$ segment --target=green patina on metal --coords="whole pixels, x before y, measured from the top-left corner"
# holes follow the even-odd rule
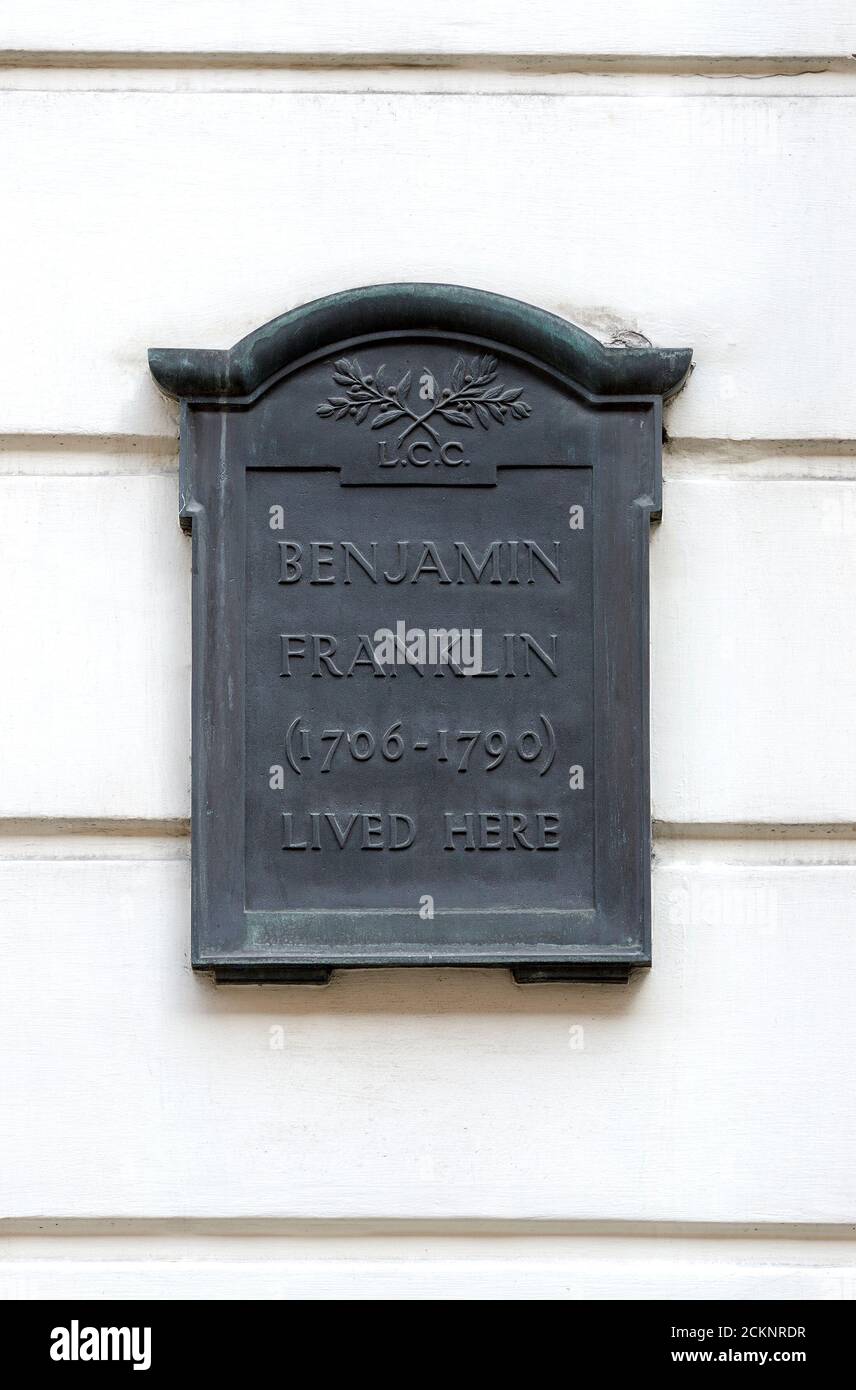
[[[649,525],[661,506],[662,401],[679,390],[691,368],[691,350],[605,345],[562,318],[501,295],[444,284],[386,284],[335,294],[280,315],[227,350],[153,349],[149,363],[160,388],[181,401],[180,516],[193,541],[193,966],[223,981],[323,983],[334,968],[504,965],[521,981],[620,981],[651,962],[648,693]]]
[[[392,283],[354,289],[319,299],[280,315],[254,331],[228,350],[152,349],[149,353],[150,370],[161,388],[172,397],[194,399],[247,398],[283,370],[334,342],[382,333],[392,324],[400,334],[404,325],[416,332],[461,333],[470,338],[496,339],[549,365],[595,396],[658,396],[667,399],[681,387],[690,371],[692,352],[689,348],[608,347],[572,323],[520,301],[468,287],[426,283]]]

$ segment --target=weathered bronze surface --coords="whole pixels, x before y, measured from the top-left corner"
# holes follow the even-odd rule
[[[660,508],[661,401],[687,377],[690,351],[604,347],[570,323],[503,297],[451,286],[390,284],[337,295],[283,315],[226,352],[154,350],[149,363],[161,389],[181,399],[181,517],[193,540],[193,964],[223,980],[326,980],[332,968],[389,965],[503,965],[520,980],[619,980],[650,961],[650,835],[648,778],[648,531]]]

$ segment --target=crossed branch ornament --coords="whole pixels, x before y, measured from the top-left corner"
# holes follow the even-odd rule
[[[501,383],[496,383],[497,360],[490,356],[481,356],[468,361],[461,357],[456,360],[448,386],[440,388],[432,372],[425,367],[419,379],[419,398],[429,404],[423,414],[408,405],[413,384],[412,373],[409,369],[397,384],[387,384],[383,375],[385,369],[382,365],[373,373],[364,374],[357,359],[341,358],[334,363],[333,380],[345,389],[345,395],[331,396],[316,408],[318,416],[339,420],[351,417],[358,426],[375,410],[369,428],[378,429],[405,418],[410,421],[397,440],[398,446],[413,432],[421,427],[439,444],[441,438],[428,422],[436,416],[461,427],[473,428],[475,420],[487,431],[492,421],[505,425],[507,419],[521,420],[530,416],[531,408],[522,398],[523,388],[506,389]]]

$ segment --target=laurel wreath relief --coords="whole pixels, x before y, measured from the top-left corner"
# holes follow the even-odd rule
[[[440,388],[432,372],[425,367],[419,379],[419,397],[428,403],[428,409],[421,413],[409,407],[413,375],[409,369],[397,384],[388,384],[384,379],[384,366],[364,375],[357,359],[341,358],[335,362],[333,376],[335,382],[346,389],[346,394],[330,397],[316,408],[319,416],[338,420],[350,418],[361,425],[372,411],[376,412],[370,423],[370,429],[378,429],[406,417],[410,422],[397,439],[399,444],[420,426],[439,444],[439,436],[428,422],[436,415],[461,427],[472,428],[476,420],[486,430],[495,422],[503,426],[509,418],[519,420],[529,417],[532,408],[522,399],[523,388],[506,389],[501,383],[496,383],[497,360],[490,356],[483,356],[467,361],[461,356],[456,360],[448,386]]]

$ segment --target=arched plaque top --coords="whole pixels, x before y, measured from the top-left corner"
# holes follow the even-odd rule
[[[150,349],[148,365],[163,392],[176,398],[214,401],[249,397],[290,365],[338,343],[378,333],[444,332],[485,339],[520,351],[565,375],[595,396],[672,396],[687,379],[693,354],[689,348],[608,347],[569,321],[520,301],[468,287],[426,283],[392,283],[349,290],[307,303],[268,322],[227,350],[191,349]]]

